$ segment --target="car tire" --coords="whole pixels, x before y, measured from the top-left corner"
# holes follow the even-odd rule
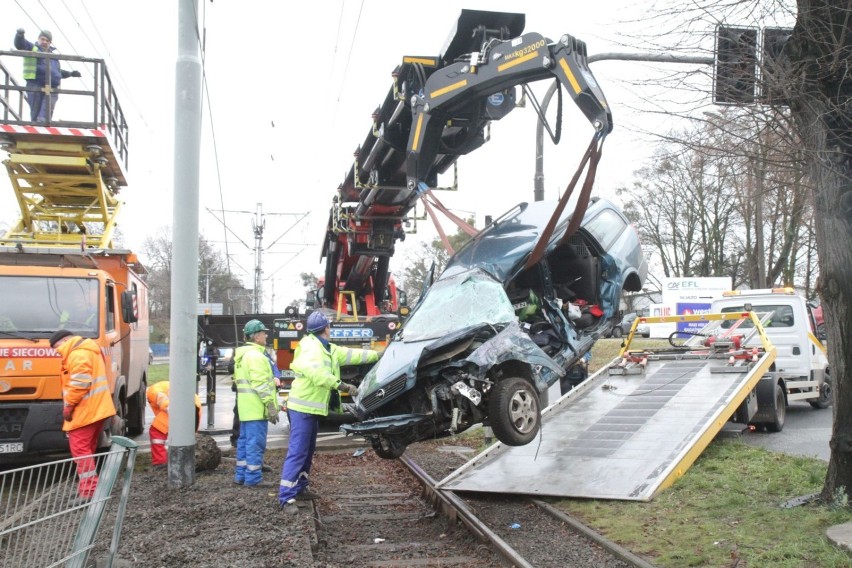
[[[827,370],[825,371],[823,386],[821,387],[819,397],[814,400],[810,400],[809,403],[814,409],[825,409],[831,406],[832,402],[832,386],[830,376]]]
[[[774,397],[772,409],[772,421],[764,423],[766,428],[769,432],[781,432],[784,426],[786,417],[786,402],[783,390],[777,382],[775,384]]]
[[[381,437],[373,438],[371,440],[372,447],[375,453],[382,459],[396,459],[402,456],[406,450],[407,445],[391,438]]]
[[[538,433],[541,421],[540,404],[540,398],[534,386],[528,381],[520,377],[508,377],[497,382],[491,393],[489,401],[489,419],[492,430],[497,439],[508,446],[522,446],[533,440]]]
[[[611,337],[616,338],[621,338],[623,334],[623,332],[620,326],[616,326],[612,329],[611,336]]]

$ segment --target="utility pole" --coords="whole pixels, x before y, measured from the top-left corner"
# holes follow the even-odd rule
[[[197,319],[199,174],[201,118],[201,67],[199,51],[197,5],[196,0],[178,0],[178,51],[176,63],[173,217],[173,249],[171,291],[171,362],[169,375],[170,389],[170,407],[168,445],[168,485],[173,488],[186,488],[195,483],[195,377],[198,353],[196,339]]]
[[[255,268],[253,310],[254,313],[262,313],[262,272],[262,241],[265,222],[262,211],[262,204],[258,202],[254,220],[252,220],[252,225],[255,242],[254,250]]]

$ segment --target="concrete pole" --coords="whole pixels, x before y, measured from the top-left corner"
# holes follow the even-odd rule
[[[198,352],[196,328],[197,323],[199,172],[201,120],[201,69],[197,23],[197,0],[178,0],[178,56],[176,61],[173,218],[173,247],[171,293],[170,356],[170,407],[168,449],[168,483],[171,488],[189,487],[195,483],[195,380]]]

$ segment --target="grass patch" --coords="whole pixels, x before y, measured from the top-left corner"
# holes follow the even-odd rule
[[[156,365],[149,365],[147,373],[147,382],[149,386],[162,381],[169,379],[169,372],[170,364],[158,364]]]
[[[594,345],[592,351],[592,358],[589,364],[589,368],[590,374],[595,372],[618,356],[626,337],[622,338],[610,338],[598,340]],[[663,339],[655,339],[635,338],[631,344],[631,349],[654,349],[667,348],[671,347],[667,340]]]
[[[820,460],[789,456],[746,445],[737,440],[718,439],[711,444],[685,476],[648,503],[590,500],[561,500],[556,505],[636,553],[644,555],[659,567],[710,566],[731,566],[737,564],[751,568],[766,567],[849,567],[852,556],[832,545],[824,536],[829,526],[852,520],[852,512],[847,508],[821,504],[813,504],[787,509],[780,508],[780,504],[792,498],[820,492],[828,465]]]

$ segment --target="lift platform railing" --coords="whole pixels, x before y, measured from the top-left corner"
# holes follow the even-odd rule
[[[75,459],[72,458],[0,472],[0,566],[23,566],[32,567],[65,566],[71,568],[86,566],[105,514],[109,512],[113,529],[105,565],[111,566],[117,552],[138,445],[127,438],[113,437],[109,452],[93,455],[99,475],[98,485],[92,498],[84,503],[78,498]]]
[[[128,126],[110,75],[103,60],[84,57],[37,52],[19,51],[0,51],[0,124],[19,126],[41,126],[65,128],[102,129],[109,133],[110,140],[126,169],[127,167],[129,140]],[[65,78],[58,88],[50,84],[50,72],[46,77],[47,83],[44,87],[28,86],[22,78],[22,71],[25,58],[59,60],[62,69],[80,71],[82,78]],[[30,118],[30,109],[27,103],[27,93],[39,91],[59,95],[56,105],[62,112],[52,108],[52,97],[46,96],[43,103],[47,105],[47,116],[54,117],[44,122],[33,122]],[[84,88],[75,88],[81,84]]]

